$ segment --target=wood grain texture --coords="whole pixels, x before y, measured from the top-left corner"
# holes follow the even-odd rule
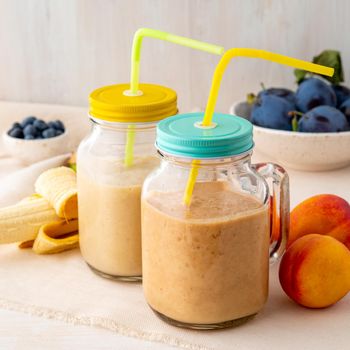
[[[133,34],[138,27],[151,27],[230,47],[257,47],[309,60],[325,48],[337,49],[342,51],[346,80],[350,81],[350,40],[348,36],[350,29],[350,0],[295,0],[127,0],[0,0],[0,99],[18,101],[57,103],[76,105],[86,105],[89,92],[98,86],[129,81],[130,53]],[[145,39],[143,47],[141,73],[141,81],[167,85],[178,91],[180,110],[186,111],[196,106],[205,107],[212,75],[219,57],[162,42]],[[294,79],[292,69],[260,61],[240,58],[231,63],[223,82],[217,109],[226,112],[232,101],[244,98],[247,92],[259,90],[262,80],[266,86],[275,85],[293,87]]]

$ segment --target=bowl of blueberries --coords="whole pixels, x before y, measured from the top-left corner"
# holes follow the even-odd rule
[[[243,117],[251,121],[254,127],[254,139],[257,151],[268,156],[280,164],[293,169],[308,171],[322,171],[340,168],[350,165],[350,88],[340,84],[342,80],[341,62],[339,51],[327,50],[313,59],[315,63],[322,63],[316,59],[325,54],[338,54],[339,60],[335,59],[335,76],[330,81],[315,75],[309,75],[305,72],[296,70],[295,74],[299,84],[296,91],[284,88],[263,88],[257,95],[247,94],[247,101],[233,104],[229,113]]]
[[[20,122],[15,122],[7,131],[3,133],[3,143],[8,153],[12,156],[18,159],[23,163],[28,164],[34,163],[51,157],[69,152],[70,150],[68,135],[67,131],[62,121],[58,120],[49,121],[47,122],[34,116],[28,116]]]

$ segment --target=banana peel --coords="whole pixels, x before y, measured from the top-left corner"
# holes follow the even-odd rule
[[[68,161],[67,166],[72,169],[72,170],[76,172],[77,171],[76,162],[76,153],[73,153],[69,160]]]
[[[21,249],[25,249],[32,248],[34,243],[34,240],[30,240],[22,242],[17,246]]]
[[[74,171],[67,167],[58,167],[43,172],[38,178],[35,184],[36,193],[30,196],[25,198],[18,203],[12,206],[4,208],[0,208],[0,244],[23,242],[19,244],[20,249],[33,248],[34,252],[38,254],[49,254],[56,253],[77,247],[79,243],[78,232],[78,207],[77,198],[76,175]]]
[[[55,210],[58,216],[67,220],[72,219],[76,219],[78,216],[77,189],[76,178],[76,173],[71,169],[62,165],[61,167],[53,168],[45,171],[39,176],[35,183],[35,191],[49,201],[49,202]]]
[[[72,220],[67,222],[65,221],[61,221],[53,222],[46,224],[41,227],[37,236],[33,243],[33,251],[37,254],[50,254],[59,253],[68,250],[76,248],[79,244],[78,225],[78,220]]]

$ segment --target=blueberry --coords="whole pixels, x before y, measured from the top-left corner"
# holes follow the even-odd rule
[[[19,128],[22,129],[22,127],[20,123],[16,122],[12,125],[11,129]]]
[[[348,99],[344,101],[340,107],[340,111],[344,114],[350,124],[350,96]]]
[[[24,136],[24,139],[29,140],[35,139],[35,135],[34,137],[32,134],[28,134]]]
[[[50,127],[50,128],[47,129],[42,132],[42,137],[45,138],[51,138],[56,136],[56,131],[55,129]]]
[[[49,128],[51,128],[55,129],[55,125],[54,121],[49,121],[47,124]]]
[[[23,132],[25,136],[30,135],[31,135],[35,138],[39,133],[35,126],[31,125],[27,125],[23,130]]]
[[[60,120],[54,120],[56,121],[52,121],[48,122],[48,126],[51,128],[58,130],[64,131],[65,129],[64,125],[63,124]]]
[[[8,133],[9,136],[17,138],[22,138],[24,137],[23,130],[21,128],[15,127],[16,128],[12,128]]]
[[[257,96],[258,98],[263,95],[273,95],[279,97],[284,98],[290,102],[291,103],[295,104],[295,93],[292,91],[288,89],[284,88],[269,88],[259,92],[259,93]]]
[[[38,119],[34,121],[33,126],[36,127],[37,130],[41,132],[42,131],[48,128],[48,125],[42,120]]]
[[[346,119],[343,113],[337,109],[333,107],[329,106],[319,106],[314,108],[302,116],[298,124],[298,130],[302,132],[336,132],[345,131],[349,129],[349,124]]]
[[[65,131],[65,129],[64,125],[60,120],[56,120],[55,122],[54,120],[55,129],[58,130]]]
[[[337,108],[339,108],[343,103],[346,100],[350,98],[350,90],[348,87],[340,85],[332,85],[333,91],[335,92],[337,99]]]
[[[56,130],[55,133],[56,136],[58,136],[64,133],[64,131],[60,130]]]
[[[251,104],[247,102],[240,102],[234,107],[235,111],[234,111],[236,115],[246,119],[249,120],[250,120],[251,116],[252,104]]]
[[[264,127],[268,128],[284,130],[292,130],[291,117],[289,114],[290,111],[293,111],[295,106],[287,100],[273,95],[269,95],[263,94],[255,103],[252,110],[252,116],[251,120],[253,124]]]
[[[28,125],[32,125],[37,118],[33,116],[29,116],[24,119],[23,120],[21,123],[22,128],[24,128]]]
[[[317,106],[324,105],[328,105],[334,107],[336,106],[336,96],[331,86],[322,80],[317,78],[310,78],[305,80],[300,84],[296,93],[296,105],[299,110],[304,113],[308,111]]]

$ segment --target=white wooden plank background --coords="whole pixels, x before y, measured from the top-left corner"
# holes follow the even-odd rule
[[[262,48],[309,60],[325,48],[342,50],[347,79],[350,85],[350,0],[245,0],[52,0],[0,0],[0,100],[25,101],[86,105],[88,93],[93,89],[102,85],[129,81],[129,62],[132,37],[137,28],[147,26],[231,47],[253,47]],[[181,110],[185,111],[196,106],[205,106],[213,71],[218,57],[165,43],[146,39],[143,47],[141,81],[159,83],[172,87],[178,91]],[[248,91],[258,91],[261,80],[267,85],[283,85],[293,87],[294,78],[291,69],[259,61],[239,58],[231,65],[224,79],[217,110],[226,111],[232,101],[243,98]]]

